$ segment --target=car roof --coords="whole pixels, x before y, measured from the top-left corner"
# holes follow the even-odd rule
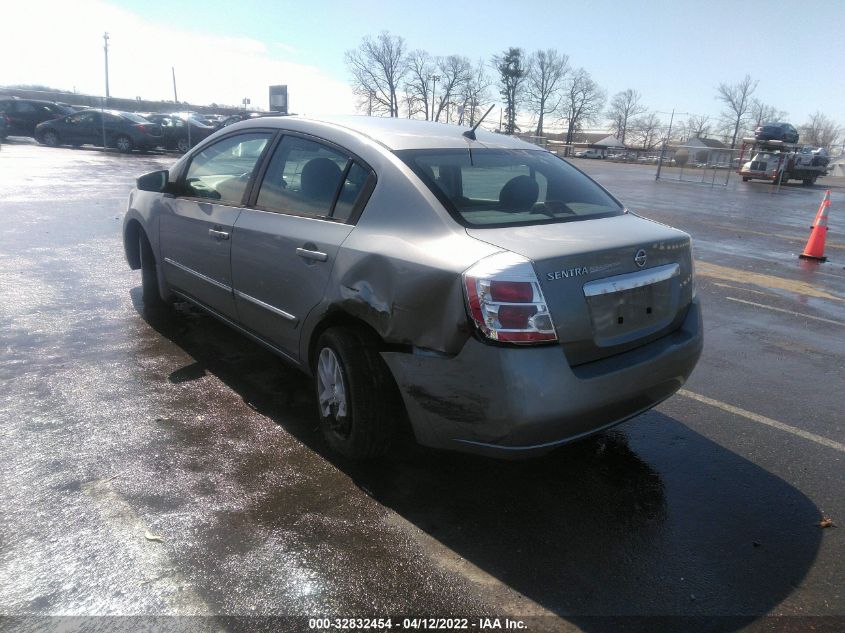
[[[391,150],[467,148],[471,141],[462,134],[470,128],[442,123],[400,118],[374,117],[352,115],[346,116],[311,118],[296,115],[280,117],[259,117],[237,124],[239,128],[254,127],[284,127],[292,130],[316,134],[340,128],[356,132],[377,142]],[[528,149],[539,150],[537,146],[507,135],[495,133],[479,128],[476,133],[477,137],[477,146],[506,149]]]

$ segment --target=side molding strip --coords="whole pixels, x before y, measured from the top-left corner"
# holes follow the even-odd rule
[[[254,304],[296,324],[298,320],[295,316],[289,313],[240,291],[234,290],[237,297]]]
[[[232,288],[186,266],[165,256],[164,261],[169,264],[208,283],[209,283],[227,292],[232,292]]]

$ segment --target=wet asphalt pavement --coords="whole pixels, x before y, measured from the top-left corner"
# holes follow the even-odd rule
[[[531,630],[845,630],[844,528],[818,526],[824,517],[845,526],[845,188],[834,183],[826,265],[797,260],[825,187],[788,186],[775,195],[763,184],[735,182],[722,189],[654,180],[654,167],[576,161],[635,211],[693,234],[706,331],[704,356],[684,391],[653,410],[611,431],[530,462],[508,463],[405,447],[394,458],[361,466],[345,462],[328,451],[317,429],[316,405],[309,382],[266,351],[193,309],[181,305],[178,318],[162,324],[143,317],[139,277],[124,261],[120,231],[126,197],[137,175],[172,164],[172,156],[108,154],[91,150],[51,149],[20,142],[2,145],[0,157],[0,508],[0,630],[107,630],[130,623],[133,630],[193,627],[199,630],[308,630],[308,619],[61,620],[34,616],[305,616],[343,617],[471,616],[470,627],[480,631],[478,617],[517,617]]]

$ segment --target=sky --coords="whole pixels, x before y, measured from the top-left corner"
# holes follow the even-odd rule
[[[629,87],[641,92],[644,105],[659,112],[675,111],[717,117],[721,107],[715,95],[719,82],[737,82],[747,73],[760,82],[754,96],[788,113],[787,120],[799,126],[817,109],[845,126],[844,38],[845,0],[810,0],[806,2],[697,0],[584,1],[488,0],[484,2],[297,0],[135,0],[52,2],[12,2],[3,7],[3,33],[0,39],[0,84],[40,84],[92,94],[104,94],[103,32],[108,31],[111,96],[173,99],[171,67],[175,67],[179,99],[199,104],[238,104],[247,96],[253,106],[268,107],[268,84],[288,84],[291,111],[311,115],[352,113],[356,110],[343,53],[357,46],[363,37],[385,30],[405,38],[409,49],[424,48],[434,55],[458,54],[486,61],[511,45],[530,51],[552,47],[569,56],[571,64],[585,68],[610,96]]]

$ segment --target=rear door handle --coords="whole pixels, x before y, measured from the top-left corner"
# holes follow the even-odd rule
[[[229,233],[221,230],[213,229],[209,229],[209,235],[213,238],[220,240],[228,240],[231,235]]]
[[[302,248],[297,248],[296,251],[297,255],[305,259],[319,261],[324,262],[328,260],[328,255],[325,253],[319,251]]]

